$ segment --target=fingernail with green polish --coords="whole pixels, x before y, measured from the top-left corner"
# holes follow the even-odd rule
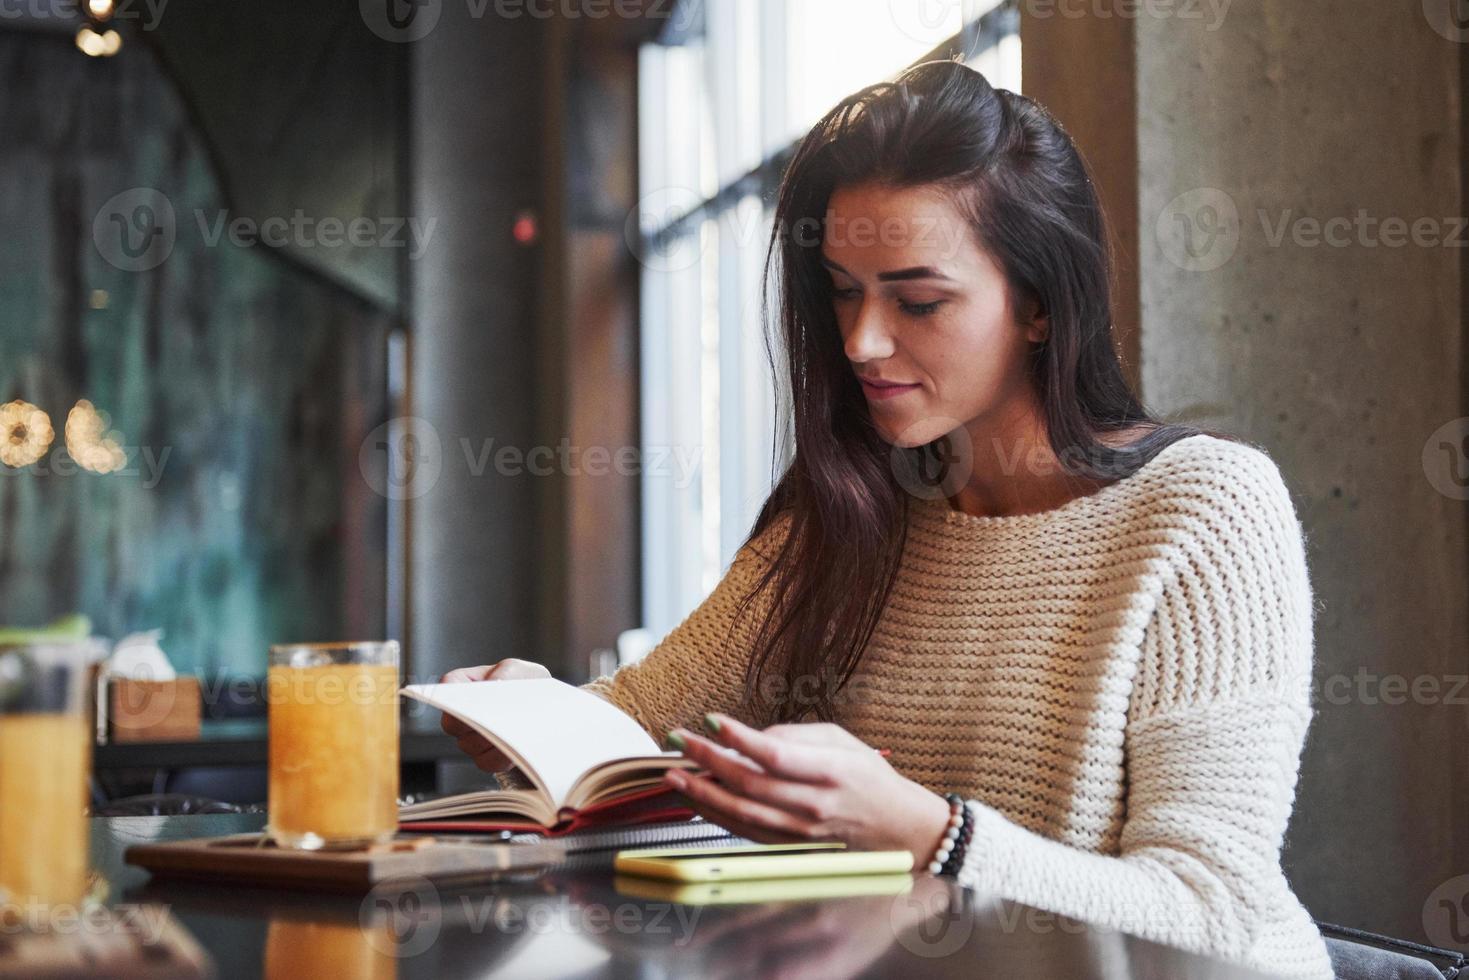
[[[706,713],[703,719],[705,725],[710,732],[717,734],[721,731],[721,725],[717,717],[712,713]]]
[[[674,749],[681,750],[685,749],[687,744],[685,739],[682,735],[675,731],[670,731],[666,738],[666,744]]]

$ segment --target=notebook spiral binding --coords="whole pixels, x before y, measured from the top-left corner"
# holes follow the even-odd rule
[[[568,860],[563,867],[611,866],[617,851],[636,848],[698,846],[733,846],[747,844],[751,842],[716,825],[700,820],[662,824],[654,824],[607,830],[589,830],[572,833],[558,839],[565,847]],[[520,833],[508,837],[511,844],[543,843],[546,838],[534,833]]]

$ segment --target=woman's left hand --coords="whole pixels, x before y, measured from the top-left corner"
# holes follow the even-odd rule
[[[788,724],[757,730],[719,713],[706,718],[712,739],[679,728],[668,739],[707,771],[706,776],[670,769],[664,782],[685,795],[704,818],[746,838],[766,843],[834,840],[862,850],[906,850],[913,854],[915,871],[927,865],[949,823],[950,809],[946,799],[899,774],[878,752],[837,725],[824,723]]]

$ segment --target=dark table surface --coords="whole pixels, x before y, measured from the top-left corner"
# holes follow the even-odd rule
[[[130,844],[254,831],[263,826],[261,815],[204,815],[93,819],[93,864],[109,881],[113,906],[162,905],[210,953],[218,977],[362,978],[683,977],[961,977],[1244,978],[1251,974],[1122,935],[965,891],[945,880],[919,876],[908,894],[730,905],[690,905],[625,895],[608,868],[554,869],[469,888],[443,891],[423,882],[395,894],[328,895],[216,884],[155,881],[122,860]]]

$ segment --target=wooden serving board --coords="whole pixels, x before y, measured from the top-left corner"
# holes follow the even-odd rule
[[[260,832],[220,837],[138,845],[126,849],[125,862],[146,869],[155,877],[234,882],[251,885],[331,892],[362,892],[390,888],[399,881],[406,890],[426,879],[436,884],[469,884],[556,863],[564,857],[565,847],[553,841],[538,843],[472,843],[439,841],[431,837],[407,838],[361,850],[339,851],[310,851],[276,847]]]

